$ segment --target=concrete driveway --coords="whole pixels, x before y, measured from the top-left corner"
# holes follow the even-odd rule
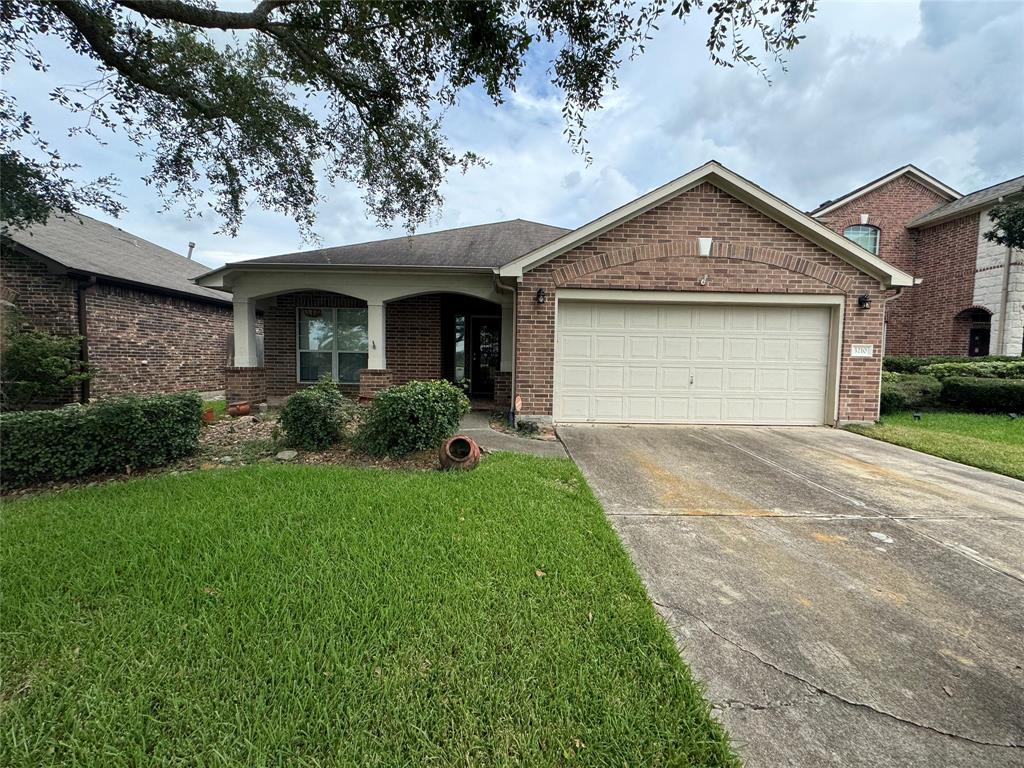
[[[690,664],[749,767],[808,766],[1024,767],[1024,483],[838,430],[822,428],[617,427],[587,425],[559,429],[560,437],[596,492]]]

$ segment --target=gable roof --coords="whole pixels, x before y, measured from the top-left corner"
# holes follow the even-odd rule
[[[937,194],[954,200],[960,197],[959,193],[936,178],[926,173],[912,164],[908,164],[863,185],[835,199],[824,202],[817,208],[810,212],[810,215],[818,217],[826,214],[902,176],[906,176],[914,180]]]
[[[974,192],[918,216],[907,224],[907,228],[917,228],[935,225],[947,221],[978,211],[996,202],[1001,198],[1024,192],[1024,175],[1017,177]]]
[[[53,212],[45,224],[34,224],[22,229],[5,231],[4,239],[21,248],[44,258],[69,271],[102,277],[143,287],[155,288],[161,291],[223,303],[230,300],[221,292],[198,286],[191,279],[207,271],[208,267],[111,225],[81,214]]]
[[[813,218],[714,161],[710,161],[686,174],[587,224],[537,248],[524,256],[502,266],[498,273],[503,276],[520,276],[525,272],[609,230],[706,181],[865,272],[874,276],[889,286],[912,286],[914,278],[834,232]]]

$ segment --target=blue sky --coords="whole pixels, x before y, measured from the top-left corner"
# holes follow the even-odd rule
[[[487,158],[489,166],[451,175],[444,186],[445,205],[420,232],[519,217],[575,227],[713,158],[805,210],[906,163],[914,163],[964,193],[1024,173],[1024,1],[989,2],[842,2],[823,0],[817,18],[805,28],[806,40],[788,56],[788,72],[773,71],[771,88],[750,68],[723,69],[710,64],[703,45],[708,25],[700,13],[684,24],[667,17],[645,55],[622,66],[619,87],[588,120],[591,166],[571,150],[562,134],[561,99],[546,83],[546,61],[535,56],[518,90],[499,108],[471,90],[448,115],[445,128],[456,150],[472,150]],[[88,138],[64,136],[72,118],[46,102],[52,85],[83,81],[83,61],[66,50],[49,51],[53,66],[45,75],[15,69],[4,83],[68,160],[82,164],[82,178],[118,174],[128,210],[116,225],[181,253],[195,240],[199,259],[209,265],[303,249],[296,225],[287,218],[253,207],[236,238],[215,234],[219,222],[209,218],[185,219],[177,206],[163,212],[163,200],[140,180],[150,165],[122,135],[110,134],[102,146]],[[359,242],[402,232],[381,230],[365,214],[357,188],[342,184],[327,190],[316,229],[325,246]]]

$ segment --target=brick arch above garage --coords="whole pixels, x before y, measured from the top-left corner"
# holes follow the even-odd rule
[[[551,275],[556,288],[579,284],[593,274],[648,261],[673,262],[686,261],[697,266],[706,265],[711,270],[720,259],[761,264],[799,274],[843,292],[848,292],[854,280],[849,271],[771,248],[763,247],[753,243],[714,241],[708,258],[699,256],[699,239],[693,239],[647,243],[598,254],[567,263]]]

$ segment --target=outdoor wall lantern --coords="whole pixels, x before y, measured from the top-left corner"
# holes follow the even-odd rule
[[[544,288],[539,288],[536,293],[536,302],[539,304],[545,304],[547,296],[546,292]]]
[[[871,306],[871,298],[868,294],[864,294],[858,297],[858,307],[863,310],[869,309]]]

